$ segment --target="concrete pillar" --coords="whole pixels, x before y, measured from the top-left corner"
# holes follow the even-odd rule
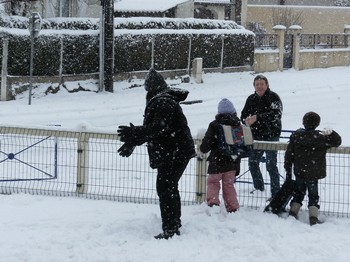
[[[277,34],[277,47],[279,51],[278,68],[278,70],[282,72],[283,71],[284,63],[284,51],[285,51],[284,47],[285,37],[286,27],[282,25],[277,25],[273,27],[274,32]]]
[[[295,70],[299,70],[300,66],[299,67],[300,49],[300,39],[301,35],[302,27],[298,25],[293,25],[288,28],[288,29],[293,35],[293,67]]]
[[[206,184],[207,178],[207,154],[206,154],[201,153],[197,158],[196,165],[196,191],[197,195],[196,196],[196,202],[198,203],[202,203],[206,201],[206,192],[207,182]],[[196,147],[199,153],[199,148],[202,141],[202,139],[196,139],[195,141]]]
[[[347,36],[347,44],[349,48],[350,46],[350,25],[345,25],[344,30],[344,32]]]
[[[88,135],[84,132],[81,132],[81,134],[78,139],[78,145],[77,172],[76,193],[81,194],[85,194],[86,192],[87,194],[89,182],[88,184],[89,158],[89,139]]]
[[[196,58],[193,60],[192,67],[192,76],[194,79],[197,84],[203,83],[202,76],[203,62],[203,58]]]
[[[242,0],[241,13],[241,25],[245,27],[246,27],[247,23],[247,12],[248,0]]]

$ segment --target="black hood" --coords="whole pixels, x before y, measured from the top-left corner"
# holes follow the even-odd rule
[[[151,68],[146,76],[145,81],[145,89],[147,92],[154,93],[154,94],[159,92],[168,88],[168,86],[164,79],[162,75],[157,72],[156,71],[154,68]]]
[[[236,126],[241,124],[240,119],[238,118],[236,113],[230,114],[231,113],[226,113],[224,114],[217,114],[215,117],[215,118],[220,124],[227,125]]]
[[[187,97],[189,93],[189,91],[183,89],[177,88],[169,88],[167,89],[159,92],[151,97],[146,97],[148,98],[147,103],[150,103],[160,97],[170,97],[175,101],[179,103],[180,102],[186,100]],[[150,94],[149,92],[148,95]]]

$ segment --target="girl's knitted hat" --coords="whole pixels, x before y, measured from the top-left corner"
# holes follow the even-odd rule
[[[231,114],[236,113],[236,110],[232,102],[226,98],[225,98],[221,100],[218,105],[218,113],[220,114],[224,114],[228,113]]]

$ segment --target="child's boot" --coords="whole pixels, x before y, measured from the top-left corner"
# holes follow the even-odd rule
[[[292,202],[291,205],[290,212],[289,210],[289,215],[295,217],[293,218],[298,219],[298,214],[301,207],[301,205],[300,204],[296,202]]]
[[[318,224],[322,224],[321,223],[318,219],[318,208],[315,206],[310,206],[309,209],[309,221],[311,226]]]

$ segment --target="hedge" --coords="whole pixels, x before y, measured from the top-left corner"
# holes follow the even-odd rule
[[[184,69],[188,67],[189,51],[191,60],[202,56],[204,68],[215,68],[220,66],[221,61],[222,42],[224,38],[224,54],[223,67],[230,67],[253,65],[254,47],[254,34],[233,22],[192,19],[172,19],[168,18],[128,19],[115,19],[115,29],[114,69],[115,73],[148,70],[152,62],[152,43],[154,43],[154,67],[158,70]],[[82,74],[99,72],[99,41],[98,20],[90,19],[73,19],[66,21],[50,19],[43,22],[46,29],[42,29],[39,36],[35,42],[34,75],[58,75],[60,64],[61,39],[63,39],[63,60],[62,74]],[[14,31],[0,26],[0,56],[2,60],[2,40],[5,38],[9,39],[9,50],[8,73],[12,75],[28,75],[30,58],[30,39],[28,29],[23,29],[27,24],[23,18],[16,22],[6,23],[0,19],[0,25],[6,25],[12,28],[18,28]],[[143,25],[146,29],[140,29]],[[61,30],[67,28],[71,30]],[[192,28],[201,28],[200,30]]]

